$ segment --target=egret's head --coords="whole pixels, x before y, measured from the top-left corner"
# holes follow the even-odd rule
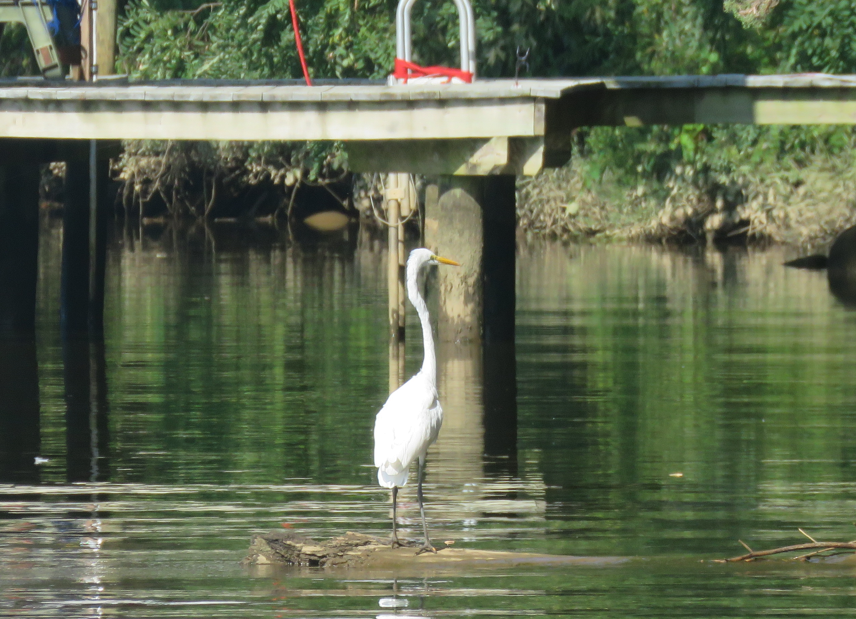
[[[423,266],[427,264],[435,265],[442,264],[457,266],[461,266],[458,262],[435,255],[429,250],[425,248],[419,248],[412,251],[408,260],[408,271],[412,268],[418,270]]]

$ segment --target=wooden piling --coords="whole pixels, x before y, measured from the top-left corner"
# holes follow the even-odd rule
[[[411,206],[409,198],[409,176],[405,174],[395,174],[397,178],[396,185],[399,198],[399,215],[397,239],[397,251],[398,271],[397,275],[398,285],[398,340],[404,342],[406,335],[406,322],[407,298],[405,276],[406,278],[406,264],[407,256],[406,252],[404,223],[411,214]],[[402,372],[404,361],[402,355]]]
[[[97,142],[91,139],[89,162],[89,280],[89,310],[88,323],[90,335],[99,335],[103,333],[103,313],[106,271],[106,240],[109,217],[109,212],[105,201],[110,163],[108,158],[98,158]]]
[[[403,331],[401,321],[403,314],[401,305],[400,264],[400,251],[399,247],[400,227],[400,199],[398,195],[398,174],[391,174],[388,178],[386,202],[386,215],[388,226],[388,300],[390,335],[391,341],[398,341],[403,339]]]
[[[390,394],[403,383],[404,377],[405,352],[404,348],[406,305],[403,275],[404,271],[404,242],[403,227],[401,223],[401,207],[402,201],[399,189],[399,174],[389,174],[387,178],[385,201],[385,210],[388,227],[388,268],[387,272],[388,288],[389,344],[389,388]]]
[[[36,291],[37,287],[39,166],[34,162],[0,164],[0,337],[15,337],[34,333],[35,327]]]
[[[116,46],[117,22],[117,0],[97,0],[95,15],[96,28],[94,45],[96,50],[97,71],[96,76],[102,77],[114,74]]]
[[[63,212],[62,261],[60,289],[60,321],[63,335],[88,333],[90,251],[89,242],[89,190],[90,182],[88,161],[72,160],[66,162],[65,197]]]

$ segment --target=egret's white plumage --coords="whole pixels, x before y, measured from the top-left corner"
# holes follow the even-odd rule
[[[406,279],[408,296],[418,313],[422,327],[424,356],[421,370],[403,385],[391,394],[376,418],[374,430],[374,463],[378,470],[378,481],[380,485],[392,490],[393,504],[393,545],[397,544],[395,516],[397,489],[407,483],[411,464],[417,459],[419,470],[417,493],[425,536],[425,548],[433,550],[429,541],[425,521],[422,494],[422,477],[426,454],[429,447],[437,438],[442,422],[442,412],[436,387],[436,357],[427,307],[419,291],[417,281],[420,270],[426,265],[439,263],[459,265],[453,261],[436,256],[426,249],[415,249],[407,260]]]
[[[391,395],[377,416],[375,426],[375,441],[374,462],[378,469],[378,481],[381,486],[388,488],[404,486],[407,482],[410,465],[416,459],[424,460],[427,449],[437,438],[442,422],[442,411],[435,386],[421,372],[409,380]]]

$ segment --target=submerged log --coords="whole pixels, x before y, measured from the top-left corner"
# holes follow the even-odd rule
[[[471,566],[506,567],[523,564],[554,565],[580,564],[599,565],[615,564],[625,559],[614,557],[587,557],[492,551],[458,548],[452,548],[450,544],[437,549],[436,553],[419,553],[421,546],[417,544],[395,548],[391,548],[389,541],[363,534],[352,532],[321,542],[290,532],[277,531],[267,534],[253,536],[248,555],[241,563],[246,566],[279,565],[328,568],[396,569],[404,567],[422,566],[426,567],[461,566]]]

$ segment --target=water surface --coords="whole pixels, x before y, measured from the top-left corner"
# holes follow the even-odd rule
[[[622,564],[461,572],[328,574],[303,569],[266,574],[240,567],[252,533],[285,528],[320,537],[350,529],[385,536],[389,530],[389,496],[376,485],[370,456],[372,419],[387,395],[389,370],[386,331],[385,252],[370,236],[299,246],[283,230],[242,229],[118,231],[109,249],[104,346],[62,342],[57,325],[61,229],[48,222],[42,232],[37,340],[4,351],[0,383],[5,452],[0,460],[0,616],[240,617],[443,616],[550,614],[596,617],[826,616],[851,613],[853,563],[721,565],[710,560],[743,553],[738,538],[759,549],[801,541],[798,526],[820,539],[851,540],[856,493],[853,374],[856,315],[830,296],[824,274],[783,269],[785,250],[680,251],[649,247],[597,247],[532,241],[518,247],[517,345],[494,351],[459,345],[440,346],[440,389],[447,420],[429,458],[426,494],[433,538],[465,547],[626,558]],[[401,525],[406,535],[417,537],[420,529],[413,487],[402,491]],[[407,373],[419,368],[421,341],[408,338]],[[410,315],[409,334],[418,334],[418,322]]]

